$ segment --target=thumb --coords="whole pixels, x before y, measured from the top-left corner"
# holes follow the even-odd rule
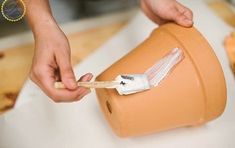
[[[58,57],[57,61],[58,67],[59,65],[61,79],[64,84],[66,88],[73,90],[77,88],[77,85],[74,73],[71,65],[70,58],[65,56],[66,55],[61,55],[63,56]]]

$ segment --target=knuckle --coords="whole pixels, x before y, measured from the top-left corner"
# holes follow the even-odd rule
[[[60,100],[55,98],[51,100],[53,100],[53,102],[58,103],[63,102]]]
[[[49,91],[49,93],[47,90],[47,95],[53,100],[51,101],[58,102],[61,100],[59,99],[60,97],[54,93]]]
[[[76,101],[81,101],[82,99],[82,97],[78,98],[77,97]]]
[[[51,98],[53,102],[58,103],[62,102],[61,101],[61,100],[58,96],[54,95],[50,95],[50,99]]]
[[[81,93],[77,93],[75,94],[74,94],[71,96],[72,100],[77,101],[81,99],[81,95],[83,95]]]
[[[89,92],[88,91],[83,93],[82,93],[77,96],[76,99],[78,101],[85,97]]]
[[[31,72],[32,76],[35,77],[40,77],[41,75],[41,71],[37,68],[33,68]]]
[[[78,96],[73,100],[79,101],[85,96],[78,95],[80,96]]]
[[[72,100],[76,101],[80,98],[80,94],[76,94],[78,95],[74,95],[70,98],[72,98]]]
[[[29,79],[39,86],[40,81],[39,80],[35,74],[31,71],[29,74]]]

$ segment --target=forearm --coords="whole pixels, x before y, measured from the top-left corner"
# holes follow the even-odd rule
[[[47,33],[48,29],[49,29],[52,27],[58,27],[54,18],[53,18],[51,10],[49,4],[48,0],[24,0],[26,4],[27,10],[26,16],[29,24],[33,32],[34,36],[38,36],[41,34]]]

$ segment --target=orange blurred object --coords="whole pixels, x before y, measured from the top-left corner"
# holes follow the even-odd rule
[[[223,72],[219,62],[211,47],[202,35],[194,28],[185,28],[175,24],[169,23],[154,30],[150,36],[141,44],[106,70],[95,79],[101,81],[113,80],[118,75],[122,74],[143,73],[155,63],[176,47],[182,49],[184,53],[184,58],[158,86],[143,92],[125,96],[119,95],[116,90],[104,89],[98,89],[96,90],[100,105],[105,116],[115,133],[121,137],[136,136],[170,129],[179,127],[199,125],[216,118],[221,115],[224,110],[226,102],[226,86]]]
[[[232,69],[234,74],[235,74],[235,31],[230,34],[232,35],[230,35],[225,38],[224,45],[226,49],[227,54],[229,59],[230,65]]]

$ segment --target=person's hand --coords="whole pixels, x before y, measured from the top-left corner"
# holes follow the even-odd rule
[[[151,20],[160,25],[164,24],[171,21],[175,22],[180,25],[186,27],[191,27],[193,24],[193,15],[192,11],[181,4],[175,0],[141,0],[141,7],[144,12]]]
[[[35,82],[50,98],[56,102],[67,102],[80,100],[84,96],[90,92],[90,90],[83,87],[79,87],[77,86],[70,60],[70,47],[67,38],[57,25],[53,25],[51,26],[45,26],[43,30],[36,34],[34,34],[35,40],[35,51],[31,70],[30,75],[31,80]],[[58,89],[54,88],[54,81],[62,81],[66,87],[66,89]],[[90,81],[92,78],[92,74],[88,73],[81,77],[79,81]]]

